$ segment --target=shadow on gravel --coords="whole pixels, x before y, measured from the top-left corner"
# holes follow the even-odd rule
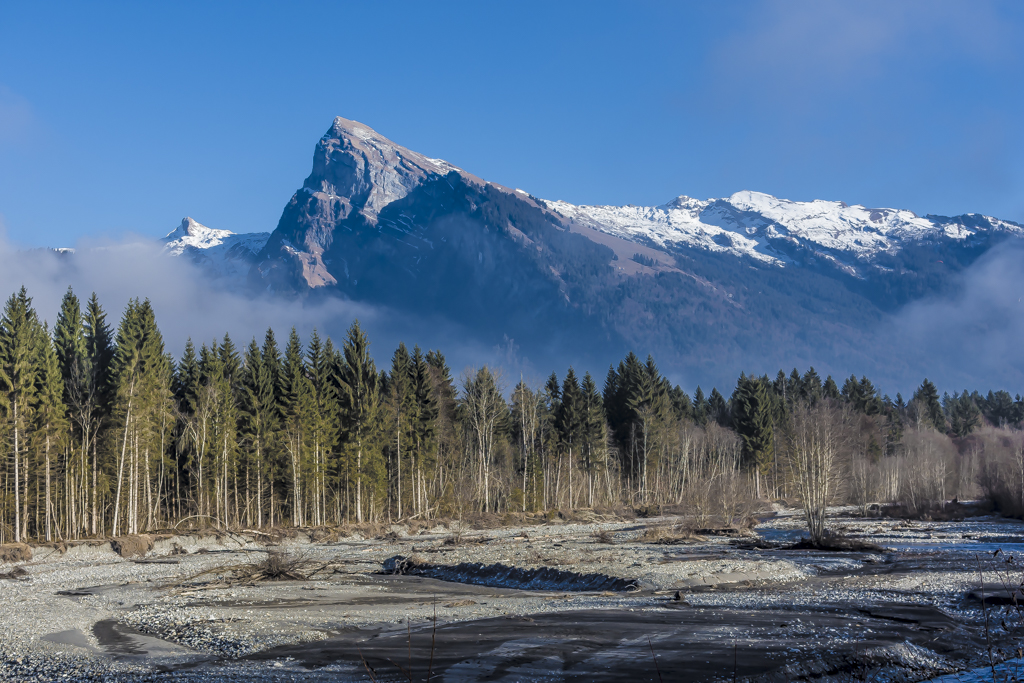
[[[398,664],[419,681],[430,671],[440,680],[704,681],[760,676],[781,680],[828,676],[862,680],[887,670],[913,669],[918,672],[938,673],[978,643],[945,614],[933,607],[890,605],[878,610],[853,611],[843,614],[806,611],[752,611],[679,607],[639,611],[619,610],[587,610],[487,619],[438,625],[435,634],[427,621],[410,630],[360,631],[317,642],[276,648],[246,657],[253,662],[288,658],[309,670],[344,662],[360,666],[365,661],[382,681],[399,674]]]
[[[92,630],[101,648],[108,654],[118,659],[143,659],[156,656],[177,655],[191,653],[189,649],[166,640],[145,634],[129,626],[120,623],[115,620],[108,619],[95,622]]]
[[[566,591],[578,592],[587,591],[614,591],[619,592],[636,591],[641,588],[636,580],[618,578],[596,573],[584,574],[547,568],[525,569],[500,564],[462,563],[455,565],[438,565],[420,562],[413,558],[402,556],[395,556],[384,561],[382,573],[394,575],[417,575],[452,582],[480,585],[489,587],[527,590]]]

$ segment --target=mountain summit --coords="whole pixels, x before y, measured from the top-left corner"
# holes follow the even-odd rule
[[[227,230],[213,229],[199,223],[190,217],[185,217],[179,226],[164,237],[164,252],[172,256],[185,256],[216,276],[240,280],[246,276],[251,268],[256,256],[263,248],[270,236],[270,233],[255,233],[237,234]]]
[[[396,315],[431,320],[430,329],[449,328],[479,344],[514,346],[539,365],[602,364],[630,349],[654,353],[670,373],[707,382],[731,381],[738,370],[816,365],[826,372],[855,370],[880,377],[918,376],[921,361],[897,349],[881,355],[878,346],[891,343],[891,315],[908,303],[956,293],[962,271],[997,244],[1024,236],[1021,225],[977,214],[946,217],[827,201],[796,202],[746,190],[721,199],[700,200],[682,196],[659,206],[587,206],[544,200],[479,178],[451,164],[402,147],[362,123],[338,117],[315,147],[311,173],[291,198],[270,238],[250,240],[250,286],[289,295],[336,296],[385,308]],[[168,249],[197,256],[245,237],[208,229],[187,219],[168,239]]]

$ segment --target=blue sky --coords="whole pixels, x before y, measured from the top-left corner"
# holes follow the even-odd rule
[[[336,114],[361,121],[407,147],[448,160],[489,180],[574,203],[659,204],[681,193],[705,199],[748,188],[798,200],[820,198],[946,214],[980,212],[1024,222],[1024,2],[787,2],[376,3],[5,3],[0,6],[0,218],[10,241],[27,246],[73,244],[81,235],[166,234],[187,214],[208,225],[241,232],[273,229],[287,200],[308,173],[313,147]]]

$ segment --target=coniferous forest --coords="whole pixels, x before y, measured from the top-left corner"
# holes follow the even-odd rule
[[[868,378],[822,379],[813,368],[770,376],[741,375],[730,392],[697,388],[691,395],[662,376],[653,359],[629,355],[599,379],[570,368],[534,388],[484,367],[455,378],[441,351],[398,346],[387,367],[378,368],[370,354],[370,342],[355,321],[339,344],[314,332],[303,341],[294,330],[278,339],[273,330],[238,347],[229,337],[186,346],[180,359],[168,355],[150,302],[131,300],[118,321],[110,320],[95,294],[83,302],[69,288],[52,328],[42,321],[24,287],[6,301],[0,325],[0,439],[5,453],[0,504],[0,542],[114,536],[162,529],[312,526],[575,509],[676,507],[700,524],[730,524],[750,513],[756,500],[802,501],[814,536],[817,511],[831,504],[898,503],[920,513],[954,498],[986,497],[1005,514],[1024,514],[1024,400],[1005,391],[943,393],[925,378],[908,399],[881,395]]]

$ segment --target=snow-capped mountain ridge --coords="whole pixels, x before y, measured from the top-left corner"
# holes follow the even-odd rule
[[[216,276],[234,278],[244,281],[255,258],[270,237],[270,233],[247,233],[239,234],[226,230],[210,228],[186,216],[179,226],[170,232],[163,238],[165,254],[177,257],[186,256]]]
[[[732,382],[737,368],[815,367],[896,378],[929,361],[918,353],[919,344],[895,345],[885,325],[909,305],[958,297],[970,281],[969,269],[990,253],[1010,249],[1024,236],[1022,225],[972,213],[951,218],[821,200],[800,203],[746,190],[718,200],[679,196],[659,206],[579,206],[563,201],[548,201],[477,177],[449,163],[402,147],[362,123],[338,117],[314,146],[311,171],[287,203],[272,235],[236,235],[187,220],[165,239],[167,253],[185,256],[241,283],[253,294],[345,299],[387,312],[380,324],[411,325],[406,338],[434,343],[456,331],[471,344],[513,349],[543,366],[604,366],[630,349],[649,352],[678,374]]]
[[[164,239],[166,244],[165,250],[175,256],[181,255],[187,248],[192,247],[198,249],[207,249],[223,244],[225,240],[229,240],[234,236],[239,236],[229,230],[213,229],[199,223],[190,217],[185,217],[180,225],[166,235]]]
[[[817,256],[831,257],[839,261],[867,261],[881,253],[893,253],[907,243],[940,238],[963,241],[981,232],[999,232],[1024,236],[1024,228],[1018,224],[975,214],[952,218],[936,216],[919,217],[911,211],[885,208],[876,209],[834,201],[796,202],[753,191],[740,191],[725,199],[700,200],[682,195],[660,206],[597,206],[575,205],[562,201],[544,201],[547,207],[569,220],[619,237],[668,249],[691,247],[749,257],[764,263],[782,266],[792,261],[787,246],[804,247]]]

